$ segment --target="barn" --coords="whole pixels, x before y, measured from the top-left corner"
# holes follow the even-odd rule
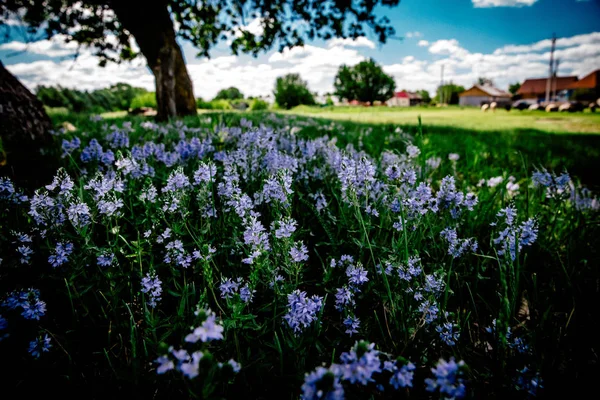
[[[592,101],[597,101],[600,97],[600,68],[584,77],[581,80],[571,83],[567,89],[568,90],[573,90],[577,100]]]
[[[534,99],[539,101],[543,101],[545,100],[548,78],[540,78],[536,79],[526,79],[516,93],[518,95],[523,99]],[[559,94],[559,100],[563,100],[568,98],[572,92],[571,85],[578,81],[578,76],[565,76],[563,77],[558,77],[554,78],[551,87],[551,91]]]
[[[495,102],[501,105],[510,103],[511,98],[511,94],[489,85],[474,85],[473,87],[459,94],[459,105],[464,106],[475,106],[479,107],[483,104],[487,104]]]
[[[402,91],[398,92],[395,92],[393,97],[387,100],[386,103],[389,107],[407,107],[422,104],[422,96],[415,92]]]

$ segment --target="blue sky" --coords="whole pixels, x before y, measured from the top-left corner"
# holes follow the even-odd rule
[[[182,44],[197,96],[212,97],[220,88],[235,85],[248,95],[265,95],[271,92],[275,78],[289,72],[298,72],[307,80],[312,90],[321,93],[332,90],[333,79],[340,63],[353,64],[372,56],[396,81],[398,88],[436,90],[441,65],[445,65],[446,79],[469,87],[479,75],[492,78],[498,87],[505,89],[510,83],[530,77],[540,77],[546,75],[549,46],[548,38],[555,32],[559,38],[557,55],[561,60],[559,74],[581,76],[600,67],[600,0],[402,0],[397,8],[380,7],[377,15],[389,17],[399,39],[391,39],[384,45],[377,44],[371,32],[357,41],[312,41],[303,48],[297,48],[279,53],[273,50],[254,58],[249,56],[231,56],[225,42],[212,51],[210,60],[196,57],[194,49],[187,43]],[[75,49],[57,40],[24,44],[15,36],[0,46],[0,60],[32,89],[39,84],[58,84],[86,89],[91,89],[122,81],[153,89],[153,79],[142,61],[101,69],[89,51],[84,51],[76,62],[69,56]],[[260,21],[256,20],[248,28],[260,33]]]

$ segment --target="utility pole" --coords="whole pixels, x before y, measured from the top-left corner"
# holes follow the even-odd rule
[[[553,76],[553,97],[552,95],[553,101],[556,101],[557,97],[557,76],[558,68],[560,63],[560,59],[557,58],[555,61]]]
[[[440,95],[440,105],[443,105],[444,103],[444,64],[442,64],[441,69],[441,76],[440,91],[439,89]]]
[[[555,50],[556,36],[553,32],[552,41],[550,58],[549,67],[549,76],[547,81],[545,101],[546,105],[549,103],[550,98],[550,94],[553,77],[554,52]]]

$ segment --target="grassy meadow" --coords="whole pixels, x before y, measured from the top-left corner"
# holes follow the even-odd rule
[[[516,131],[531,130],[543,132],[600,134],[600,112],[594,113],[589,112],[571,113],[548,113],[541,111],[526,111],[498,109],[494,112],[483,112],[477,108],[453,106],[441,108],[432,107],[318,107],[300,106],[286,113],[362,123],[409,125],[414,125],[420,115],[424,125],[431,127],[436,126],[450,127],[480,131]]]
[[[150,119],[113,114],[102,117],[53,112],[54,143],[45,150],[51,174],[34,182],[0,180],[0,346],[7,368],[3,379],[25,397],[39,389],[92,397],[298,399],[537,398],[567,397],[593,383],[597,374],[600,249],[600,134],[598,115],[510,113],[452,109],[380,110],[369,114],[360,110],[301,108],[289,112],[207,113],[160,125]],[[64,121],[73,125],[75,130],[62,129]],[[558,119],[545,125],[540,118]]]

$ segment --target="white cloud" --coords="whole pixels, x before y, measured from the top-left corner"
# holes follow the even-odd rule
[[[43,55],[50,57],[61,57],[73,55],[77,54],[78,44],[74,42],[65,43],[64,36],[58,35],[50,40],[42,40],[28,43],[17,41],[8,42],[0,45],[0,50],[3,50],[17,52],[26,52],[34,54]]]
[[[472,0],[474,7],[478,8],[501,7],[514,7],[531,6],[539,0]]]
[[[406,38],[418,38],[422,37],[422,33],[418,31],[413,31],[415,32],[407,32],[405,35]]]
[[[551,39],[544,39],[533,44],[527,45],[508,45],[496,50],[494,54],[521,53],[533,52],[537,51],[548,50],[551,48]],[[568,47],[585,44],[600,44],[600,31],[587,34],[583,34],[565,38],[558,38],[556,42],[556,48]]]
[[[418,42],[418,46],[422,47],[426,47],[429,46],[429,41],[425,40],[421,40]]]
[[[455,39],[451,39],[447,40],[444,39],[433,42],[429,48],[429,52],[436,55],[443,55],[464,56],[469,53],[468,51],[459,46],[459,42]]]
[[[287,73],[298,73],[307,81],[311,90],[321,93],[332,91],[335,74],[341,64],[354,65],[366,58],[358,43],[367,44],[366,39],[357,41],[339,40],[327,42],[325,46],[307,45],[268,54],[257,59],[244,56],[225,55],[211,59],[193,57],[188,45],[182,46],[188,58],[188,71],[193,82],[195,95],[210,99],[223,87],[236,86],[246,95],[264,95],[272,93],[275,79]],[[384,70],[393,76],[399,89],[426,89],[433,92],[439,83],[441,68],[444,64],[445,80],[469,87],[479,76],[491,77],[499,88],[506,89],[508,84],[530,78],[547,76],[548,71],[549,49],[546,41],[528,44],[506,46],[486,53],[472,52],[462,46],[457,39],[448,38],[418,45],[428,46],[429,56],[424,59],[411,55],[405,55],[396,62],[383,65]],[[89,49],[84,49],[79,59],[53,59],[6,65],[9,69],[31,89],[38,85],[56,85],[87,90],[105,87],[116,82],[124,82],[154,90],[154,79],[143,58],[137,59],[134,63],[110,64],[105,68],[98,67],[98,61]],[[600,64],[600,31],[588,34],[562,38],[557,41],[556,57],[560,58],[559,75],[576,75],[580,77],[598,68]],[[30,44],[26,51],[38,54],[65,54],[73,50],[66,45],[52,45],[45,43]],[[11,43],[1,46],[2,50],[15,50],[19,46]]]
[[[375,49],[376,46],[374,42],[363,36],[354,39],[348,38],[336,38],[330,39],[327,43],[330,48],[339,46],[348,47],[367,47],[373,49]]]

